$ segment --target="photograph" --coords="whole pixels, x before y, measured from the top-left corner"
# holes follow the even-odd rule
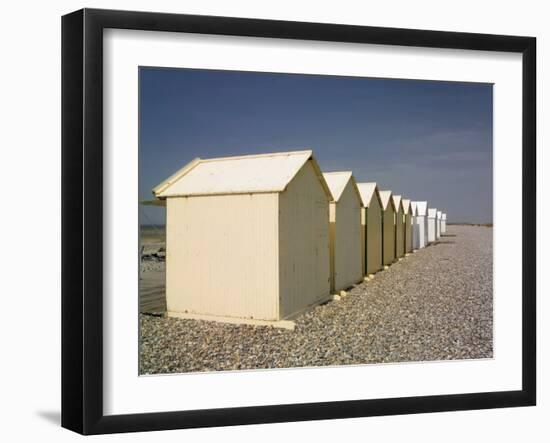
[[[216,371],[273,370],[329,366],[463,361],[493,359],[493,84],[485,83],[196,69],[139,66],[139,242],[136,246],[139,276],[139,375]]]

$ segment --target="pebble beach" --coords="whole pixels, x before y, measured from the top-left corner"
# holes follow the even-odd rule
[[[492,228],[483,226],[450,225],[438,243],[410,254],[383,271],[377,273],[372,280],[358,284],[348,291],[345,297],[316,307],[294,319],[296,325],[294,330],[280,329],[267,326],[236,325],[198,320],[170,318],[158,314],[140,313],[140,374],[148,374],[323,366],[493,358],[493,293]],[[163,262],[143,262],[142,279],[147,281],[148,272],[162,272]]]

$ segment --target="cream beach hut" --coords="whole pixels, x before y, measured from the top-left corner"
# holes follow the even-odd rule
[[[395,260],[395,237],[396,215],[396,210],[391,190],[380,191],[380,196],[382,204],[382,217],[383,221],[382,226],[382,240],[383,246],[382,250],[383,252],[382,259],[383,265],[391,265]]]
[[[418,249],[424,248],[427,244],[428,229],[427,206],[427,201],[418,201],[412,203],[415,204],[417,213],[414,228],[414,236],[413,234],[414,241],[413,248]]]
[[[363,208],[362,213],[363,235],[363,239],[362,243],[364,254],[363,258],[364,274],[368,275],[373,274],[380,270],[383,266],[382,259],[382,203],[379,191],[376,183],[373,182],[369,183],[358,183],[358,188],[361,196]]]
[[[441,224],[441,233],[444,234],[446,233],[446,227],[447,215],[446,213],[442,213]]]
[[[413,211],[411,205],[411,199],[402,199],[403,208],[405,217],[404,231],[405,241],[405,253],[410,253],[413,249],[412,233],[413,229]]]
[[[437,239],[436,234],[437,236],[437,227],[436,229],[437,221],[437,209],[433,208],[428,208],[428,243],[432,243],[436,241]]]
[[[167,239],[166,296],[168,315],[234,322],[276,321],[291,318],[301,311],[329,299],[330,295],[329,207],[332,196],[311,150],[210,159],[195,159],[155,188],[153,192],[157,198],[166,200],[167,212],[166,235]]]
[[[396,258],[402,258],[405,254],[405,232],[404,228],[405,222],[405,218],[402,201],[402,197],[399,195],[394,195],[392,196],[396,211],[395,239],[395,254]]]
[[[436,236],[437,240],[439,240],[441,236],[441,221],[442,211],[437,211],[436,214]]]
[[[351,171],[340,172],[322,173],[334,199],[330,204],[329,220],[330,224],[331,279],[331,291],[338,291],[345,289],[362,280],[363,276],[363,261],[362,257],[363,249],[361,244],[362,234],[361,213],[362,207],[361,196]]]

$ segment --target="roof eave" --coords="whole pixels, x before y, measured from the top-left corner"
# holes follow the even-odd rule
[[[180,179],[195,167],[202,161],[198,156],[182,168],[155,187],[153,188],[152,193],[158,198],[166,198],[167,196],[159,195],[163,192],[170,186],[176,182]]]

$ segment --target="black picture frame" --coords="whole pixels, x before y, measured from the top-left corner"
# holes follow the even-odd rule
[[[525,406],[536,405],[536,38],[525,37],[401,29],[190,15],[85,9],[63,16],[62,21],[62,426],[82,434],[96,434],[311,420]],[[299,404],[291,404],[107,416],[103,412],[102,272],[103,260],[103,181],[103,87],[103,30],[108,28],[276,38],[407,46],[513,52],[522,54],[523,75],[522,122],[523,194],[522,213],[522,390],[493,392]]]

